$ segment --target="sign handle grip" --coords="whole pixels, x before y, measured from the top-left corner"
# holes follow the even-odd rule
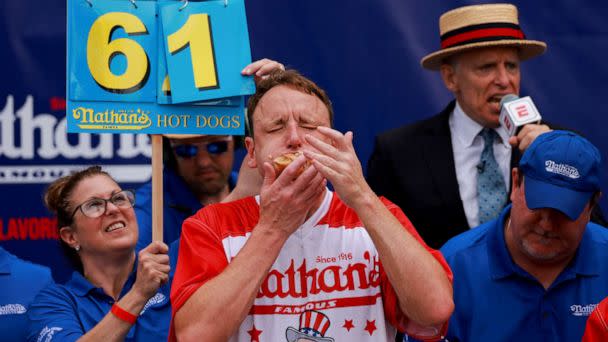
[[[163,241],[163,158],[162,135],[158,134],[151,134],[152,144],[152,241]]]

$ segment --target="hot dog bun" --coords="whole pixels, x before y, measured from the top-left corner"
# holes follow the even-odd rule
[[[277,157],[272,160],[272,164],[275,170],[277,178],[288,165],[302,155],[304,153],[297,151],[299,152],[289,152],[281,155]],[[297,175],[301,174],[308,166],[310,162],[306,162],[298,171]]]

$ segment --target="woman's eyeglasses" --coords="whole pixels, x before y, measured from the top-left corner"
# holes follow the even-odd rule
[[[201,148],[203,148],[211,155],[218,155],[223,153],[228,150],[228,144],[231,138],[226,139],[228,140],[224,140],[209,142],[203,142],[192,144],[184,144],[176,145],[172,146],[174,153],[178,156],[182,158],[191,158],[196,156]]]
[[[102,216],[106,212],[107,208],[107,203],[110,202],[117,207],[125,209],[130,208],[134,205],[135,199],[135,193],[131,190],[123,190],[113,195],[108,199],[98,198],[94,198],[86,201],[75,208],[71,216],[72,219],[79,209],[86,216],[90,218],[96,218]]]

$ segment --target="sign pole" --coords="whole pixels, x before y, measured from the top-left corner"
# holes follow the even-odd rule
[[[162,135],[158,134],[151,134],[152,144],[152,241],[163,241],[163,156]]]

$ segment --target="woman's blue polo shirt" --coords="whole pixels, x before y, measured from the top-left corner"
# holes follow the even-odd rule
[[[100,288],[94,286],[78,272],[74,272],[71,279],[64,285],[52,285],[41,291],[32,304],[29,312],[28,341],[75,341],[90,330],[108,314],[114,302],[113,298],[109,296]],[[135,324],[131,328],[126,336],[124,341],[166,341],[171,317],[170,295],[170,282],[160,287],[156,294],[146,303]],[[136,271],[134,270],[129,277],[120,295],[120,299],[130,290],[136,280]]]

